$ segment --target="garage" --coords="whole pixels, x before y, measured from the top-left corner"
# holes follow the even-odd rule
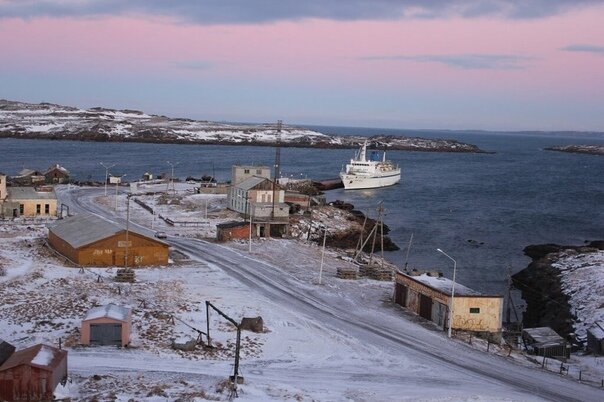
[[[131,319],[131,309],[111,303],[106,305],[93,308],[88,311],[82,322],[81,335],[81,344],[103,346],[111,345],[123,347],[128,345],[130,341]]]
[[[90,324],[90,345],[111,345],[122,346],[122,340],[121,336],[122,332],[122,323],[118,324]]]

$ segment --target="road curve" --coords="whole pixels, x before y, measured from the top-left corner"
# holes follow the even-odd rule
[[[405,320],[385,320],[375,316],[359,313],[326,299],[323,293],[314,291],[312,287],[302,285],[290,275],[281,271],[276,275],[278,268],[221,245],[194,239],[171,237],[167,240],[175,248],[195,258],[215,265],[229,275],[273,301],[324,325],[371,343],[381,348],[403,350],[405,355],[431,362],[444,370],[451,370],[474,377],[479,381],[501,384],[520,393],[555,401],[600,401],[604,399],[604,391],[546,371],[517,364],[503,357],[481,352],[454,341],[450,341],[442,334],[425,331],[419,339],[416,331],[407,331],[411,324]],[[71,207],[73,212],[88,211],[123,223],[123,219],[91,202],[91,198],[100,194],[100,189],[74,189],[60,193],[61,201]]]

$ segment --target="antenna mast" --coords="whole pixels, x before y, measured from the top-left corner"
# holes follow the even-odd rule
[[[282,120],[277,120],[276,144],[276,148],[274,170],[273,191],[273,195],[272,199],[273,203],[272,208],[272,217],[274,220],[275,214],[275,202],[277,185],[276,184],[279,178],[280,174],[280,153],[282,122]]]

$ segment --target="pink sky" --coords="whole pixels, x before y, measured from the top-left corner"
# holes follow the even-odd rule
[[[604,131],[604,7],[598,6],[537,19],[507,19],[490,17],[372,21],[336,21],[319,19],[252,24],[207,25],[175,22],[173,18],[140,16],[0,18],[1,90],[0,97],[31,102],[48,101],[90,108],[92,101],[110,107],[142,107],[149,112],[196,118],[259,121],[282,119],[293,123],[384,126],[406,128],[569,129]],[[593,47],[595,51],[569,51],[562,48],[579,45]],[[145,96],[137,99],[137,89],[123,82],[145,87]],[[194,93],[191,88],[198,88],[203,95]],[[61,91],[61,82],[70,90]],[[254,103],[255,94],[262,101]]]

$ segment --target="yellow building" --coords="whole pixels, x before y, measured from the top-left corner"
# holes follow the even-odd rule
[[[407,308],[422,317],[432,321],[443,329],[447,329],[449,320],[449,309],[453,284],[452,280],[439,276],[431,276],[427,274],[415,275],[408,275],[400,272],[396,274],[395,293],[395,303]],[[482,294],[456,282],[452,308],[452,329],[476,332],[482,332],[497,333],[502,331],[503,296]]]
[[[29,217],[53,217],[57,216],[57,200],[53,187],[43,187],[39,188],[29,187],[6,187],[7,196],[2,203],[2,213],[5,218],[13,218],[22,216]]]

